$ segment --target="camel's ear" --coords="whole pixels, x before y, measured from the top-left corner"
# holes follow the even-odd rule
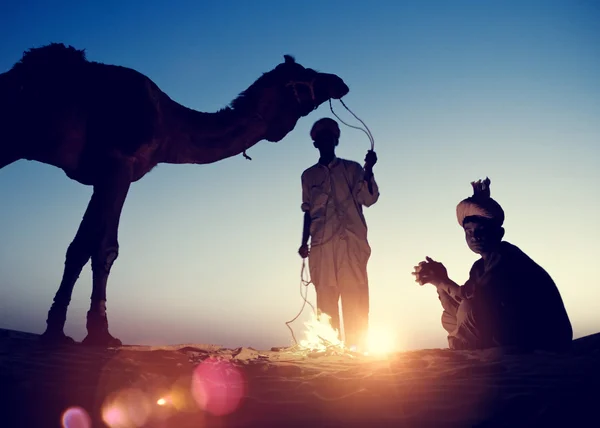
[[[286,54],[284,56],[285,61],[286,65],[288,63],[295,63],[295,58],[293,56]]]

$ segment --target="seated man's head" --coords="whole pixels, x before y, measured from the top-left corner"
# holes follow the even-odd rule
[[[322,118],[314,123],[313,127],[311,129],[310,134],[314,147],[318,149],[322,153],[328,154],[334,152],[335,148],[338,144],[340,135],[340,130],[336,121],[329,118]]]
[[[473,196],[465,199],[459,203],[456,210],[459,224],[463,227],[467,244],[472,251],[478,254],[486,254],[494,250],[502,240],[504,233],[502,225],[504,221],[504,213],[500,205],[490,197],[490,181],[487,177],[483,182],[481,180],[471,183],[474,190]]]
[[[504,235],[504,229],[497,221],[483,217],[474,215],[465,218],[463,221],[463,226],[465,233],[465,237],[468,247],[474,252],[478,254],[486,254],[492,252],[499,244],[501,242]]]

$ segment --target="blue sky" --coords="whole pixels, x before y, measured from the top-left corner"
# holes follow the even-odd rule
[[[469,181],[490,176],[493,195],[506,209],[506,238],[546,268],[558,284],[577,336],[600,331],[600,269],[596,260],[600,252],[600,162],[599,7],[595,1],[458,1],[399,2],[285,1],[155,2],[42,2],[24,1],[0,5],[0,71],[7,71],[27,48],[60,41],[86,50],[90,60],[132,67],[148,76],[175,100],[201,112],[221,109],[264,72],[274,68],[288,52],[302,65],[341,76],[352,89],[343,100],[371,127],[379,160],[374,173],[382,191],[379,203],[365,210],[373,253],[369,264],[372,328],[389,330],[400,349],[447,346],[439,321],[441,310],[433,287],[420,288],[413,282],[412,267],[427,255],[445,263],[453,280],[463,283],[476,256],[468,250],[454,215],[456,204],[471,193]],[[280,143],[261,142],[249,151],[252,161],[237,157],[209,165],[161,165],[132,187],[120,223],[120,255],[113,268],[108,289],[108,311],[112,333],[129,343],[216,343],[228,346],[266,347],[289,344],[292,339],[284,323],[300,310],[299,279],[301,261],[297,254],[302,224],[300,174],[318,158],[307,134],[314,120],[332,115],[326,104],[307,117]],[[60,281],[66,248],[72,240],[92,190],[68,179],[61,170],[42,164],[20,161],[0,170],[0,327],[43,332],[47,311]],[[92,285],[89,264],[78,282],[69,313],[66,332],[82,340]],[[369,146],[365,134],[343,126],[338,155],[361,162]],[[299,335],[308,311],[292,326]],[[352,118],[335,102],[342,118]]]

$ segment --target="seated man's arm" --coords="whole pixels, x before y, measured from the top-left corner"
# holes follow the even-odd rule
[[[464,286],[460,286],[449,278],[445,266],[441,263],[434,260],[426,256],[426,260],[421,262],[416,266],[413,274],[416,278],[416,282],[422,285],[429,283],[433,285],[439,290],[445,291],[449,295],[456,300],[459,301],[463,299],[467,299],[471,297],[468,291],[470,287],[467,286],[469,282]]]
[[[438,283],[434,284],[437,288],[443,290],[456,300],[458,301],[469,298],[468,293],[465,293],[464,287],[462,287],[453,281],[449,278],[445,278],[444,280]]]

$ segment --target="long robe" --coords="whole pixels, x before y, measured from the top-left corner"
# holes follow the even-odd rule
[[[490,255],[487,261],[481,259],[474,263],[468,280],[461,288],[459,298],[455,300],[442,291],[439,295],[445,310],[442,319],[443,326],[449,331],[449,340],[451,347],[461,348],[477,348],[495,346],[514,346],[527,349],[561,350],[569,347],[573,336],[572,327],[558,288],[548,273],[517,247],[507,242],[502,242],[496,252]]]
[[[311,214],[309,270],[317,295],[317,308],[331,317],[331,324],[336,329],[340,329],[338,302],[341,297],[346,341],[348,345],[358,345],[368,326],[369,300],[367,266],[371,251],[367,238],[367,225],[362,210],[363,206],[372,206],[379,198],[379,189],[373,177],[368,184],[364,179],[364,169],[356,162],[335,157],[329,165],[316,164],[304,171],[301,178],[302,184],[302,210]]]

